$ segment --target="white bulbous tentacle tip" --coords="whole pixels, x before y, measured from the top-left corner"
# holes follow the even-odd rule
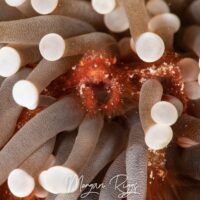
[[[63,193],[61,194],[72,193],[74,192],[78,189],[79,185],[79,177],[75,171],[66,167],[60,166],[54,166],[45,171],[41,172],[39,176],[39,182],[44,189],[51,193],[56,194]]]
[[[165,50],[165,46],[163,41],[161,37],[158,35],[154,33],[150,32],[146,32],[142,34],[141,34],[137,40],[136,40],[135,44],[135,48],[136,52],[140,59],[146,62],[154,62],[160,59],[162,56]]]
[[[11,76],[17,72],[20,69],[21,65],[21,59],[20,55],[16,49],[11,47],[5,46],[0,49],[0,76],[7,77]]]
[[[127,30],[128,30],[129,26],[129,24],[127,16],[123,7],[121,6],[119,6],[111,12],[105,15],[104,16],[104,22],[106,26],[110,31],[118,33],[123,32]]]
[[[27,80],[21,80],[17,82],[16,82],[13,88],[12,92],[13,98],[18,105],[19,103],[19,105],[27,108],[31,110],[33,110],[38,106],[39,100],[39,92],[35,85],[31,82]]]
[[[148,29],[151,31],[156,31],[156,30],[161,28],[164,27],[171,31],[173,33],[177,32],[180,28],[181,24],[179,17],[177,15],[170,13],[162,13],[164,14],[160,14],[155,16],[151,18],[148,24]]]
[[[116,4],[116,0],[92,0],[92,6],[95,11],[100,14],[107,14],[111,12],[115,9],[117,2]]]
[[[148,147],[153,150],[159,150],[165,148],[169,144],[173,137],[173,132],[171,127],[166,125],[160,124],[156,124],[149,128],[145,134],[145,142]]]
[[[18,7],[22,5],[24,3],[25,3],[26,0],[5,0],[6,3],[10,6],[14,7]]]
[[[150,0],[146,3],[146,7],[149,13],[153,15],[156,15],[164,13],[169,13],[170,11],[169,7],[165,1],[163,0]]]
[[[180,68],[182,75],[183,82],[187,82],[196,81],[198,78],[198,73],[200,72],[198,63],[195,59],[187,57],[182,59],[176,64],[180,67]]]
[[[185,82],[184,85],[184,90],[186,95],[189,99],[194,100],[200,99],[200,86],[198,82],[199,81],[193,81],[191,82]]]
[[[34,10],[38,13],[44,15],[52,13],[57,7],[59,2],[59,0],[41,0],[43,1],[39,0],[31,0],[31,4]]]
[[[28,173],[21,169],[14,169],[9,175],[7,180],[9,189],[14,196],[21,198],[29,196],[33,191],[35,187],[35,182],[33,177],[28,174]]]
[[[178,112],[176,108],[172,103],[165,101],[160,101],[153,105],[153,106],[151,110],[151,116],[155,123],[162,124],[170,126],[177,122],[178,116]]]
[[[41,40],[39,44],[39,48],[40,52],[44,59],[48,60],[49,61],[54,61],[58,60],[64,56],[65,50],[65,42],[63,38],[58,34],[54,33],[50,33],[50,34],[45,35]]]

